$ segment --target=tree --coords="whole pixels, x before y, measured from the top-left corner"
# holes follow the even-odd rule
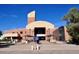
[[[79,22],[79,10],[75,8],[71,8],[73,9],[69,9],[71,10],[65,15],[63,19],[67,21],[69,25],[71,23],[75,23]]]
[[[66,26],[69,34],[72,36],[72,42],[78,44],[79,44],[79,10],[77,8],[74,8],[70,9],[70,10],[63,18],[63,20],[67,21],[67,26]]]
[[[2,35],[2,31],[0,31],[0,37]]]

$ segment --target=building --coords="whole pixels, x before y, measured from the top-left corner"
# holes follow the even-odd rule
[[[21,29],[17,29],[4,31],[4,34],[9,34],[7,35],[11,34],[10,36],[6,36],[6,37],[10,37],[10,39],[12,34],[15,36],[17,36],[13,34],[16,33],[18,34],[17,38],[19,41],[24,40],[30,40],[28,41],[34,40],[34,37],[37,36],[38,36],[39,40],[44,40],[51,41],[58,40],[62,40],[62,41],[66,40],[65,34],[66,36],[65,32],[65,28],[64,27],[56,28],[55,25],[49,22],[45,21],[36,21],[36,16],[35,11],[31,11],[33,12],[28,13],[27,17],[28,19],[28,23],[25,28]],[[63,32],[62,33],[62,31],[63,31]]]

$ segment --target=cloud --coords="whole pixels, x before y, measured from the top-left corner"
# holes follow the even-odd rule
[[[12,14],[14,15],[9,15],[12,17],[17,18],[19,16]]]
[[[14,18],[17,18],[18,16],[14,14],[0,14],[0,18],[4,18],[5,16],[5,18],[9,17],[12,18],[10,17]]]
[[[0,18],[4,17],[8,17],[7,16],[6,14],[0,14]]]

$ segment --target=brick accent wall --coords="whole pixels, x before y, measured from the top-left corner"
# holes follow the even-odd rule
[[[29,17],[28,20],[28,24],[29,24],[35,21],[35,17]]]

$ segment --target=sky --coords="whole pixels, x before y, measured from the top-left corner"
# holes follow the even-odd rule
[[[68,11],[72,8],[79,8],[79,5],[77,4],[0,4],[0,29],[1,31],[13,29],[25,28],[27,24],[27,14],[32,11],[35,10],[36,12],[36,19],[37,21],[42,20],[43,21],[47,21],[55,25],[55,27],[65,26],[66,24],[66,22],[62,20],[63,16],[67,14]]]

